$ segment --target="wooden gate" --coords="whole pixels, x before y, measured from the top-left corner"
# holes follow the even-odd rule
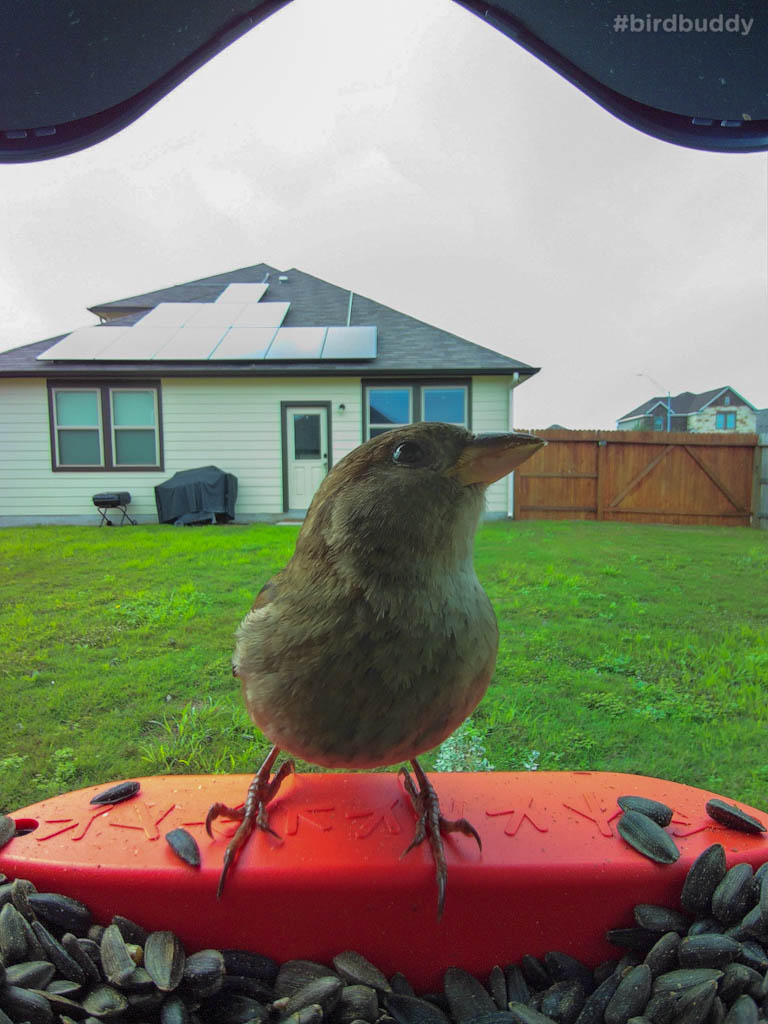
[[[533,432],[549,443],[514,474],[514,518],[519,519],[584,519],[629,522],[652,522],[693,525],[750,525],[755,484],[754,475],[757,434],[704,434],[659,432],[539,430]]]

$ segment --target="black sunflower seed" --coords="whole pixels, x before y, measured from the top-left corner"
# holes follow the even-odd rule
[[[180,827],[165,833],[165,838],[174,853],[184,862],[193,867],[198,868],[201,862],[199,847],[195,839],[186,829]]]
[[[680,901],[683,909],[689,913],[699,915],[708,915],[711,910],[711,901],[715,890],[726,873],[726,861],[724,847],[717,842],[704,850],[693,863],[686,876],[681,893]]]
[[[619,819],[617,825],[617,829],[621,837],[630,845],[644,856],[658,863],[669,864],[676,862],[679,858],[680,852],[670,835],[664,831],[662,827],[650,818],[635,811],[625,811]]]
[[[719,823],[735,830],[753,833],[766,832],[766,826],[760,821],[734,805],[729,804],[717,798],[713,798],[706,803],[706,810],[709,816]]]
[[[140,790],[140,783],[136,781],[126,781],[115,785],[105,790],[91,798],[90,804],[94,805],[115,804],[126,800],[137,794]]]
[[[616,801],[623,811],[634,811],[642,814],[664,827],[670,824],[673,814],[673,809],[661,802],[638,796],[622,796]]]

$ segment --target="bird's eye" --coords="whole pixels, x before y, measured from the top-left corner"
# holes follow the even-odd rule
[[[424,452],[421,446],[415,442],[409,441],[404,441],[394,451],[392,457],[393,462],[403,465],[413,465],[421,461],[424,456]]]

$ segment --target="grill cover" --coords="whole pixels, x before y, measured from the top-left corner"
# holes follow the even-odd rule
[[[234,519],[238,485],[237,477],[214,466],[209,466],[177,472],[169,479],[155,487],[155,497],[159,523],[174,523],[178,525],[205,522],[228,522]]]

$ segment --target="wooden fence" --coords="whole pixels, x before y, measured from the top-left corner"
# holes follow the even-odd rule
[[[519,519],[582,519],[627,522],[650,522],[693,525],[758,525],[762,475],[768,477],[768,473],[760,469],[760,450],[756,434],[705,434],[660,432],[539,430],[533,432],[549,443],[514,474],[514,518]]]

